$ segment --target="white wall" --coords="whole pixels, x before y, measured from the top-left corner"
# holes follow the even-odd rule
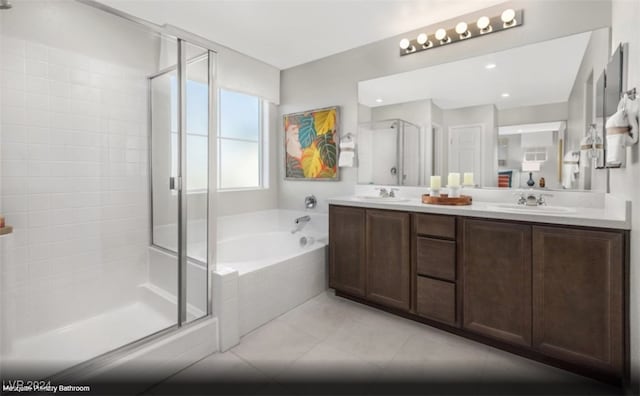
[[[640,154],[639,144],[628,149],[626,168],[610,170],[610,188],[612,194],[620,195],[632,201],[634,214],[632,218],[630,274],[631,283],[630,290],[630,308],[631,316],[630,320],[631,330],[630,338],[631,346],[631,366],[632,378],[635,384],[635,392],[640,394],[640,261],[640,218],[637,214],[640,203]],[[620,42],[629,42],[629,47],[627,87],[640,89],[640,22],[640,2],[631,0],[614,0],[612,8],[612,48],[615,49]]]
[[[336,105],[341,107],[340,133],[357,132],[358,114],[357,82],[360,81],[503,50],[518,46],[542,41],[608,26],[611,21],[610,1],[584,1],[559,2],[539,1],[514,1],[490,9],[492,14],[498,14],[508,6],[525,9],[525,24],[513,30],[428,51],[409,56],[399,57],[398,49],[399,36],[377,42],[283,71],[281,75],[281,114]],[[340,170],[341,182],[282,181],[284,169],[281,159],[278,164],[280,171],[279,203],[282,208],[302,208],[304,196],[313,193],[319,198],[320,210],[327,210],[326,197],[352,194],[357,177],[357,168],[344,168]],[[466,20],[474,20],[481,16],[479,12],[460,17]],[[457,24],[457,20],[442,21],[442,25],[451,26]],[[439,26],[430,26],[423,29],[432,33]],[[415,37],[419,31],[412,31],[402,36]],[[280,143],[285,139],[280,126]],[[284,155],[280,146],[280,159]]]

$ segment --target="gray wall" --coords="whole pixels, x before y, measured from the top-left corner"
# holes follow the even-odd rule
[[[357,132],[358,113],[357,94],[357,82],[360,81],[485,54],[608,26],[611,22],[611,12],[610,1],[557,1],[515,1],[491,8],[487,11],[468,14],[454,20],[444,21],[438,25],[453,26],[461,19],[473,20],[486,13],[498,14],[507,7],[525,8],[525,24],[516,29],[409,56],[399,57],[398,49],[399,36],[380,41],[316,61],[285,70],[281,74],[281,114],[336,105],[341,107],[341,134]],[[304,196],[313,192],[319,199],[321,210],[327,210],[326,197],[352,194],[356,180],[357,168],[341,168],[339,182],[283,181],[283,162],[279,160],[280,177],[279,206],[286,208],[302,208]],[[402,36],[415,37],[420,31],[412,31]],[[439,26],[431,26],[421,30],[432,32]],[[285,139],[281,127],[280,143]],[[280,150],[279,159],[283,157],[282,147],[279,143]],[[577,15],[581,17],[566,17]]]
[[[568,105],[567,101],[562,103],[554,103],[541,105],[520,107],[498,110],[498,126],[506,126],[522,124],[537,123],[559,121],[565,121],[569,118],[568,109]]]

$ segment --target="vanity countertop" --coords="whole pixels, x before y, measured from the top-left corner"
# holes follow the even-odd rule
[[[402,201],[383,202],[376,200],[368,200],[357,196],[334,197],[328,200],[329,204],[360,207],[376,209],[397,210],[415,212],[499,219],[565,225],[619,229],[631,229],[631,210],[629,201],[607,202],[603,208],[573,207],[569,208],[570,212],[555,212],[545,211],[543,207],[538,214],[535,207],[530,209],[525,207],[521,210],[517,208],[502,209],[510,205],[506,203],[474,201],[472,205],[464,206],[456,206],[423,204],[419,198],[408,198]]]

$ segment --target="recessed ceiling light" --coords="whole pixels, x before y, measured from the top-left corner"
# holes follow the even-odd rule
[[[492,69],[496,68],[497,65],[494,63],[489,63],[484,67],[487,69]]]
[[[504,98],[506,98],[510,96],[510,94],[505,92],[506,93],[502,93],[501,96]]]
[[[383,99],[379,98],[378,98],[374,101],[377,103],[382,103],[383,101]]]

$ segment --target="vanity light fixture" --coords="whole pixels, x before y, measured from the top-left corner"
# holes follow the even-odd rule
[[[481,16],[477,21],[476,25],[479,30],[480,34],[484,34],[489,33],[493,30],[492,29],[490,18],[486,16]]]
[[[417,36],[416,40],[419,46],[420,45],[424,49],[431,47],[433,44],[432,42],[428,40],[428,35],[424,33],[422,33]]]
[[[402,52],[406,54],[412,53],[416,51],[416,47],[412,45],[411,41],[407,38],[403,38],[400,42],[400,47]]]
[[[435,34],[435,38],[440,42],[440,45],[446,44],[450,42],[451,42],[451,38],[447,35],[447,31],[445,29],[441,28],[437,30]]]
[[[411,54],[453,43],[501,31],[507,29],[523,25],[523,10],[517,10],[509,8],[505,10],[501,13],[492,17],[488,16],[482,16],[473,22],[460,21],[453,28],[438,28],[433,36],[435,39],[429,40],[430,35],[424,32],[417,35],[416,39],[403,38],[400,42],[400,55],[402,56]]]
[[[511,27],[515,25],[517,21],[516,18],[516,14],[514,10],[512,9],[506,9],[501,15],[501,19],[503,23],[503,28],[507,28]]]
[[[461,22],[456,25],[455,30],[458,34],[460,38],[461,39],[465,39],[471,37],[471,33],[469,32],[467,23],[463,22]]]

